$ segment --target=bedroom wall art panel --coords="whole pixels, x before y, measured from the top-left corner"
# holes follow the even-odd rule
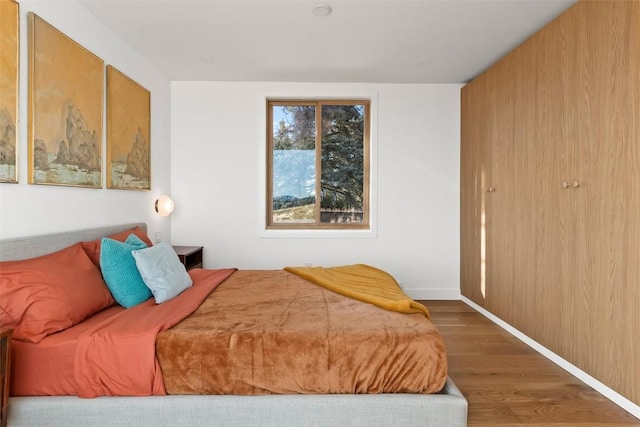
[[[149,91],[114,67],[109,65],[107,69],[107,188],[135,190],[151,190],[151,166],[150,149],[151,145],[150,134],[150,102],[151,95]]]
[[[74,186],[98,188],[102,187],[102,139],[104,72],[104,64],[102,60],[35,14],[29,12],[29,183]]]
[[[13,0],[1,0],[0,5],[0,182],[14,183],[18,182],[17,160],[18,152],[17,148],[18,128],[19,60],[19,4]]]

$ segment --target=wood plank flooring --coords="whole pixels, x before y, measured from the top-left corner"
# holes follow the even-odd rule
[[[433,322],[443,334],[449,357],[449,375],[469,402],[468,426],[559,426],[585,427],[640,426],[640,421],[575,377],[553,363],[461,301],[429,301],[422,301],[430,310]]]

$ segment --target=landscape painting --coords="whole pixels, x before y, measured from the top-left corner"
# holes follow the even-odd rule
[[[150,190],[150,92],[112,66],[107,66],[107,187],[115,189],[140,190]]]
[[[1,0],[0,5],[0,182],[17,183],[17,133],[18,99],[19,51],[19,4],[13,0]]]
[[[29,183],[102,188],[102,133],[104,62],[33,13],[29,14]]]

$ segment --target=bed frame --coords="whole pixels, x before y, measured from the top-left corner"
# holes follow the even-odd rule
[[[456,427],[466,426],[467,414],[467,401],[449,377],[444,388],[439,394],[370,394],[292,395],[240,396],[222,395],[211,396],[195,395],[181,395],[138,397],[104,397],[85,399],[69,396],[11,397],[9,401],[9,426],[142,426],[272,426],[276,427],[303,426],[358,426],[385,427],[393,425],[403,426]],[[131,223],[98,228],[28,237],[0,240],[0,261],[30,258],[59,250],[80,241],[90,241],[138,226],[146,230],[146,223]]]

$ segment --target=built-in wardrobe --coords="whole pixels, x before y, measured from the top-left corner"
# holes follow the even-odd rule
[[[620,1],[586,1],[579,2],[461,89],[461,288],[462,294],[635,403],[640,405],[640,0]]]

